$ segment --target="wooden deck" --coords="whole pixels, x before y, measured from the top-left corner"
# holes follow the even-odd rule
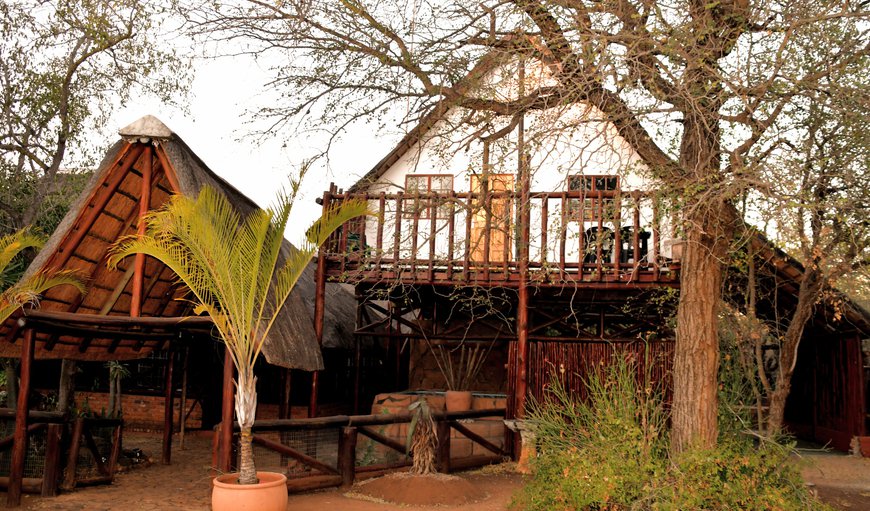
[[[526,283],[543,287],[580,286],[590,288],[639,287],[678,284],[680,263],[670,258],[671,237],[662,238],[662,230],[670,230],[662,219],[658,199],[646,192],[532,192],[526,208],[519,208],[519,194],[515,192],[447,193],[382,193],[346,194],[332,189],[323,194],[322,206],[326,210],[350,198],[367,200],[373,213],[370,217],[349,222],[333,235],[323,248],[324,272],[330,280],[351,283],[379,283],[517,287],[521,283],[519,253],[528,253]],[[528,229],[518,228],[523,214],[528,220]]]

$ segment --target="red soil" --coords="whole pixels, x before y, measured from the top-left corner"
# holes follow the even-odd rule
[[[211,458],[209,437],[190,436],[185,450],[178,449],[176,440],[173,450],[173,465],[165,466],[157,462],[146,468],[137,468],[118,475],[113,485],[79,489],[50,498],[28,495],[23,499],[23,510],[95,511],[100,510],[143,511],[150,510],[178,510],[189,511],[210,509],[211,475],[209,467]],[[393,504],[372,500],[362,500],[360,489],[373,492],[378,486],[375,481],[355,487],[355,495],[336,489],[290,496],[288,511],[507,511],[513,494],[522,486],[522,477],[502,470],[461,473],[459,479],[478,492],[478,501],[468,502],[468,495],[456,502],[434,507],[435,500],[460,492],[453,487],[437,489],[436,485],[425,483],[405,499],[420,496],[408,505]],[[830,453],[805,456],[804,476],[821,498],[836,509],[849,510],[870,509],[870,460]],[[125,433],[125,448],[139,447],[152,456],[160,457],[160,435]],[[409,478],[400,479],[382,478],[380,485],[392,486],[396,493],[410,488]],[[0,491],[0,509],[5,509],[6,494]],[[424,490],[431,497],[423,497]],[[389,498],[388,494],[382,493],[383,498]]]
[[[352,493],[370,497],[392,503],[408,505],[461,505],[479,501],[486,497],[485,493],[467,480],[460,477],[442,474],[420,475],[413,475],[409,473],[395,473],[378,478],[362,482],[353,488]]]

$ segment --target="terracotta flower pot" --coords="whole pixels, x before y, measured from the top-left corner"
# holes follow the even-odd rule
[[[471,391],[455,391],[449,390],[445,392],[445,409],[449,412],[467,411],[471,409],[473,400],[473,396]]]
[[[249,485],[237,484],[238,473],[227,474],[216,477],[213,481],[212,506],[213,511],[286,511],[288,499],[288,494],[285,475],[271,472],[256,472],[260,483]]]

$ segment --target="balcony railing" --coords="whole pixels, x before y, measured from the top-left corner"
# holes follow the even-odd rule
[[[650,193],[638,191],[574,191],[530,193],[528,201],[529,228],[526,235],[519,228],[522,211],[518,192],[376,193],[337,193],[333,190],[324,194],[323,207],[327,209],[349,198],[366,199],[375,215],[349,222],[333,235],[324,247],[327,275],[333,279],[350,282],[394,280],[421,283],[486,283],[509,286],[519,282],[521,248],[528,248],[528,279],[531,284],[557,286],[569,283],[650,283],[677,282],[679,264],[671,256],[672,235],[663,238],[662,232],[671,232],[669,221],[663,217],[658,199]]]

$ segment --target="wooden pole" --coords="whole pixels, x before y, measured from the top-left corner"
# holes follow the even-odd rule
[[[58,485],[60,476],[61,458],[61,440],[64,424],[50,424],[47,426],[45,456],[45,466],[42,479],[41,497],[57,495]]]
[[[438,439],[437,462],[438,471],[442,473],[450,473],[450,454],[451,448],[450,443],[451,430],[449,421],[446,419],[436,421],[436,434]]]
[[[278,419],[287,419],[292,418],[291,388],[292,378],[291,368],[282,368],[281,373],[281,383]]]
[[[145,148],[142,158],[142,179],[139,202],[139,212],[137,224],[137,233],[141,236],[145,234],[145,225],[144,218],[150,208],[152,168],[152,161],[153,152],[151,146]],[[144,275],[145,261],[145,254],[136,253],[134,263],[134,270],[132,286],[132,293],[130,309],[130,317],[138,317],[141,315],[141,308],[143,300]]]
[[[528,274],[530,231],[530,180],[529,169],[525,158],[524,137],[524,121],[522,117],[518,124],[518,172],[520,179],[519,229],[520,233],[519,260],[519,274],[517,320],[517,343],[515,397],[515,405],[514,410],[517,418],[524,417],[527,389],[527,359],[529,332],[528,299]],[[525,73],[524,67],[521,62],[519,70],[519,85],[521,94],[524,87]],[[515,445],[519,438],[515,434]]]
[[[324,246],[319,248],[316,271],[316,281],[314,311],[314,326],[315,336],[320,349],[322,346],[323,341],[325,296],[326,260]],[[311,390],[308,417],[317,417],[318,395],[318,388],[319,372],[315,370],[312,374]],[[330,202],[330,192],[328,191],[323,194],[323,208],[324,214],[331,207]],[[346,224],[343,229],[347,229]]]
[[[222,416],[220,438],[220,447],[219,451],[220,455],[218,469],[225,473],[230,472],[232,464],[233,409],[234,398],[233,387],[234,365],[228,349],[225,346],[225,355],[223,376]]]
[[[71,490],[75,488],[76,484],[76,472],[78,455],[84,424],[84,419],[80,417],[73,420],[73,425],[64,476],[62,483],[61,488],[65,490]]]
[[[33,328],[27,328],[24,333],[22,344],[22,350],[20,366],[20,380],[16,411],[16,419],[15,424],[9,482],[7,492],[7,507],[16,507],[20,506],[27,447],[27,440],[28,400],[32,362],[34,353],[35,338]]]
[[[184,347],[182,353],[182,371],[181,392],[179,412],[179,448],[184,451],[185,445],[186,417],[185,413],[186,409],[187,395],[188,371],[189,359],[189,347]]]
[[[169,350],[165,371],[164,415],[164,423],[162,447],[162,463],[167,465],[171,463],[171,449],[173,429],[173,370],[174,352]]]
[[[347,426],[342,428],[339,440],[339,454],[338,465],[339,473],[342,478],[342,487],[349,487],[353,485],[355,477],[356,456],[357,428]]]

